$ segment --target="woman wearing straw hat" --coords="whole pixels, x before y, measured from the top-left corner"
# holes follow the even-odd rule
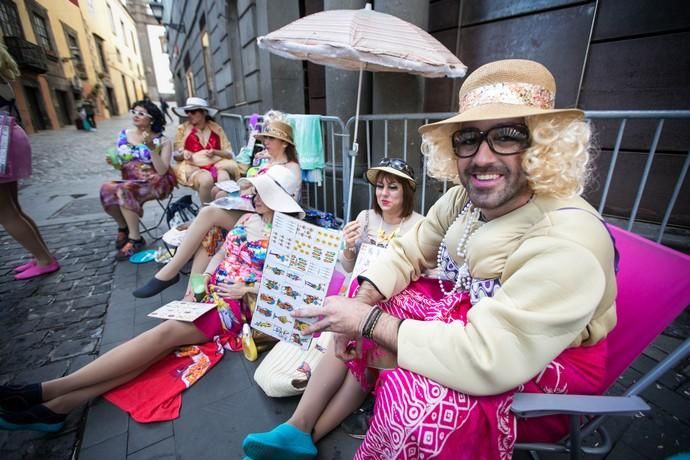
[[[201,209],[199,213],[185,233],[184,239],[177,249],[173,258],[144,285],[133,292],[134,297],[148,298],[161,292],[168,287],[174,285],[179,279],[179,272],[190,259],[194,257],[193,271],[203,270],[211,256],[216,252],[217,247],[216,242],[222,242],[222,236],[216,227],[223,229],[231,229],[243,212],[209,206]],[[262,166],[262,171],[278,164],[290,170],[295,180],[294,186],[290,191],[293,198],[299,202],[301,183],[301,171],[296,160],[297,155],[292,137],[292,130],[289,125],[280,121],[270,121],[265,125],[262,139],[268,146],[269,162]],[[201,250],[205,250],[205,259]]]
[[[68,413],[92,399],[106,393],[107,399],[132,414],[134,419],[143,422],[168,420],[176,417],[170,406],[176,395],[194,382],[216,362],[223,350],[223,346],[213,346],[213,353],[204,356],[200,347],[191,365],[168,372],[156,367],[134,382],[130,382],[179,347],[192,344],[205,344],[217,336],[233,350],[240,351],[239,338],[243,320],[249,322],[251,314],[241,304],[246,295],[258,293],[274,211],[303,217],[303,210],[286,190],[294,187],[294,175],[283,166],[276,166],[264,174],[245,180],[253,197],[256,213],[245,214],[229,233],[223,248],[207,267],[208,285],[227,305],[220,304],[193,322],[167,320],[106,353],[72,374],[52,380],[26,385],[0,385],[0,429],[54,432],[61,430]],[[171,390],[170,378],[175,378],[175,389]],[[110,391],[128,382],[128,386]]]
[[[260,141],[265,148],[256,154],[255,159],[263,159],[261,167],[251,167],[244,168],[245,164],[239,163],[241,169],[243,169],[247,176],[251,176],[257,173],[262,168],[270,167],[272,165],[282,165],[290,169],[301,184],[302,174],[295,145],[292,127],[286,121],[285,114],[274,110],[269,112],[271,118],[267,119],[264,124],[262,132],[255,135],[256,140]],[[213,193],[215,198],[226,196],[226,192],[217,190]]]
[[[190,187],[198,191],[201,202],[205,203],[212,200],[211,191],[215,182],[239,178],[239,167],[235,161],[231,146],[221,126],[211,119],[217,114],[218,110],[210,106],[206,100],[196,97],[191,97],[186,100],[186,105],[172,110],[178,115],[188,119],[178,127],[174,145],[176,153],[174,158],[177,162],[174,168],[179,184]]]
[[[347,272],[352,272],[360,248],[363,243],[384,247],[394,238],[401,236],[413,227],[423,216],[414,211],[414,194],[416,187],[416,183],[413,170],[404,160],[395,158],[384,158],[377,166],[369,168],[366,173],[366,177],[369,183],[375,187],[375,197],[372,209],[361,211],[355,220],[348,223],[343,227],[345,243],[345,248],[341,255],[340,260],[343,267]]]
[[[581,197],[588,174],[591,129],[579,109],[554,110],[555,80],[546,67],[530,60],[502,60],[484,65],[468,76],[460,91],[458,116],[420,128],[431,175],[460,182],[434,204],[423,221],[405,236],[392,242],[384,254],[360,277],[361,285],[356,298],[328,297],[322,309],[302,308],[292,313],[297,318],[320,317],[306,332],[334,331],[333,350],[318,365],[292,418],[272,431],[247,436],[243,451],[254,460],[269,458],[307,458],[316,454],[315,442],[328,433],[356,402],[344,388],[348,367],[356,369],[373,362],[389,369],[379,373],[373,419],[355,458],[510,458],[515,441],[554,441],[567,433],[568,418],[552,417],[517,421],[509,409],[514,392],[597,394],[602,392],[606,366],[606,335],[616,326],[614,245],[598,213]],[[439,266],[443,280],[419,278],[424,269]],[[388,351],[397,360],[381,365],[380,355]]]

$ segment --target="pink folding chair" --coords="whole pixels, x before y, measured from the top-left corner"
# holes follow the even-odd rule
[[[617,379],[643,351],[690,303],[690,257],[614,226],[608,225],[620,256],[617,278],[618,287],[617,304],[618,324],[608,337],[608,366],[605,385],[610,388]],[[631,415],[651,409],[638,395],[690,353],[690,337],[675,350],[626,390],[622,396],[584,396],[580,395],[516,394],[512,407],[513,413],[525,418],[559,414],[571,415],[570,434],[557,444],[541,443],[518,443],[514,448],[529,451],[535,458],[537,451],[561,452],[570,453],[570,458],[577,459],[582,452],[589,454],[605,454],[611,450],[612,443],[602,424],[606,415]],[[602,441],[595,446],[582,445],[582,439],[596,432]]]

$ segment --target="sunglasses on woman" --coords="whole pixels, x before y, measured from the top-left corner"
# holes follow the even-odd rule
[[[505,156],[514,155],[522,152],[530,146],[530,135],[528,127],[523,124],[511,124],[494,126],[486,131],[482,131],[477,128],[471,127],[463,128],[457,131],[452,134],[452,144],[455,155],[460,158],[468,158],[472,157],[477,153],[482,142],[486,141],[491,151],[496,154]]]
[[[405,174],[414,180],[414,171],[404,160],[396,158],[385,158],[381,160],[377,166],[382,167],[389,167]]]
[[[148,118],[152,118],[153,117],[149,114],[145,112],[139,111],[132,109],[128,112],[133,116],[144,117]]]
[[[185,114],[191,114],[195,113],[200,112],[203,110],[201,109],[187,109],[183,112],[185,112]]]

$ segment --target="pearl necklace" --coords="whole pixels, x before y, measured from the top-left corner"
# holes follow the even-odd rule
[[[449,296],[461,290],[469,290],[471,283],[471,276],[466,258],[467,246],[469,240],[474,233],[480,226],[475,225],[479,222],[480,212],[479,208],[474,207],[469,200],[455,219],[449,228],[452,228],[455,223],[469,213],[469,216],[464,228],[462,237],[458,241],[456,252],[457,256],[463,259],[463,264],[459,269],[454,285],[450,291],[446,291],[443,285],[443,280],[439,278],[438,281],[441,291],[445,296]],[[447,247],[444,237],[439,247],[437,255],[437,267],[442,268],[442,257],[443,249]]]

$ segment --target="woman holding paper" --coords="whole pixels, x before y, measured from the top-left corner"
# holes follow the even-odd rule
[[[378,165],[367,170],[366,177],[369,183],[375,187],[375,198],[373,208],[360,212],[356,219],[346,224],[343,229],[345,244],[345,248],[341,255],[340,260],[343,267],[347,272],[352,272],[358,254],[362,244],[370,244],[382,247],[387,246],[389,241],[400,236],[413,227],[423,216],[414,211],[414,194],[416,187],[413,170],[404,160],[392,158],[384,158]]]
[[[243,212],[235,210],[228,210],[211,206],[205,206],[199,213],[187,230],[183,241],[177,249],[173,258],[144,285],[132,292],[134,296],[140,298],[148,298],[161,292],[179,281],[179,272],[191,257],[196,255],[192,268],[193,273],[201,272],[217,249],[216,243],[221,243],[220,229],[214,228],[229,229],[233,227]],[[265,172],[267,168],[277,165],[281,165],[292,173],[294,179],[288,191],[295,200],[299,201],[301,182],[301,170],[297,161],[297,153],[295,149],[292,130],[289,124],[277,118],[273,118],[264,125],[264,131],[256,138],[262,141],[270,158],[269,162],[261,167],[257,174]]]
[[[304,216],[302,208],[285,190],[293,187],[294,175],[284,167],[276,166],[263,175],[245,179],[253,196],[256,213],[247,214],[229,233],[222,251],[211,262],[208,267],[210,293],[216,293],[230,307],[213,308],[193,322],[168,320],[113,349],[72,374],[57,379],[26,385],[0,385],[0,429],[54,432],[61,430],[69,412],[88,401],[130,381],[178,348],[184,345],[208,343],[216,335],[238,336],[242,323],[239,301],[246,293],[257,292],[262,273],[274,211]],[[125,404],[127,392],[119,389],[105,397],[134,414],[138,408]],[[190,384],[200,377],[197,371]]]

